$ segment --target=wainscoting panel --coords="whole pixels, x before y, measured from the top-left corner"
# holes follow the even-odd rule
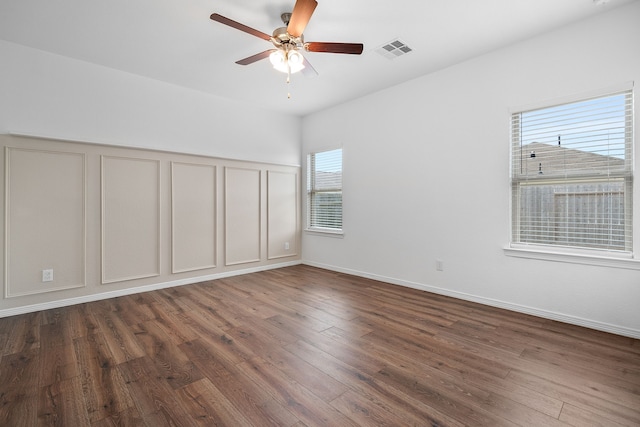
[[[191,271],[216,267],[216,166],[172,162],[172,202],[171,206],[172,214],[172,273]]]
[[[193,283],[300,263],[300,243],[299,194],[299,166],[219,158],[194,154],[20,135],[0,134],[0,186],[4,191],[0,212],[0,263],[0,317],[116,296]],[[43,281],[43,270],[54,272],[51,280]]]
[[[5,147],[5,297],[15,297],[74,288],[84,287],[86,279],[85,158],[83,153],[14,148]],[[43,270],[51,270],[51,276],[44,282]]]
[[[102,156],[102,283],[105,284],[160,275],[160,162],[156,160]]]
[[[225,265],[234,265],[260,261],[261,231],[261,171],[257,169],[226,167],[225,172]]]
[[[298,205],[298,177],[296,173],[272,171],[267,171],[267,220],[268,258],[272,259],[292,256],[297,255]]]

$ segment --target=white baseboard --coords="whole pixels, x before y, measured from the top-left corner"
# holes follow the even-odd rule
[[[640,340],[640,330],[610,324],[545,310],[497,300],[409,281],[314,262],[296,260],[291,262],[275,264],[202,276],[107,292],[24,306],[0,310],[0,318],[57,308],[112,298],[156,290],[192,284],[212,280],[280,268],[302,264],[366,278],[464,300],[553,320],[628,337]]]
[[[77,297],[13,308],[4,309],[0,310],[0,318],[57,308],[101,300],[156,290],[192,284],[251,273],[292,266],[302,264],[300,260],[244,269],[172,281],[142,286]]]
[[[624,336],[636,339],[640,339],[640,330],[606,323],[550,311],[493,299],[423,284],[364,272],[340,267],[313,262],[303,260],[303,264],[338,272],[371,279],[388,283],[420,290],[495,307],[557,321]]]

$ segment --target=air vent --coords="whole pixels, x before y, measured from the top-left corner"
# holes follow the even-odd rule
[[[391,60],[404,55],[412,51],[412,49],[405,43],[398,39],[389,42],[376,49],[376,52],[385,57]]]

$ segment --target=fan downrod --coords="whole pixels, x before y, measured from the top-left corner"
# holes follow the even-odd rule
[[[281,14],[281,19],[286,27],[289,23],[292,15],[292,13],[288,12],[286,12]]]

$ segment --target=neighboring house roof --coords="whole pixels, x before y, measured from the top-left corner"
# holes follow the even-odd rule
[[[521,146],[521,152],[513,155],[521,158],[514,158],[514,167],[521,170],[514,170],[514,175],[523,177],[545,176],[557,176],[578,175],[586,171],[600,171],[604,174],[611,173],[619,173],[625,171],[625,160],[618,157],[604,155],[586,151],[567,148],[557,145],[535,142]]]
[[[340,189],[342,186],[342,172],[333,172],[317,171],[315,177],[315,188],[321,190],[336,189]]]

